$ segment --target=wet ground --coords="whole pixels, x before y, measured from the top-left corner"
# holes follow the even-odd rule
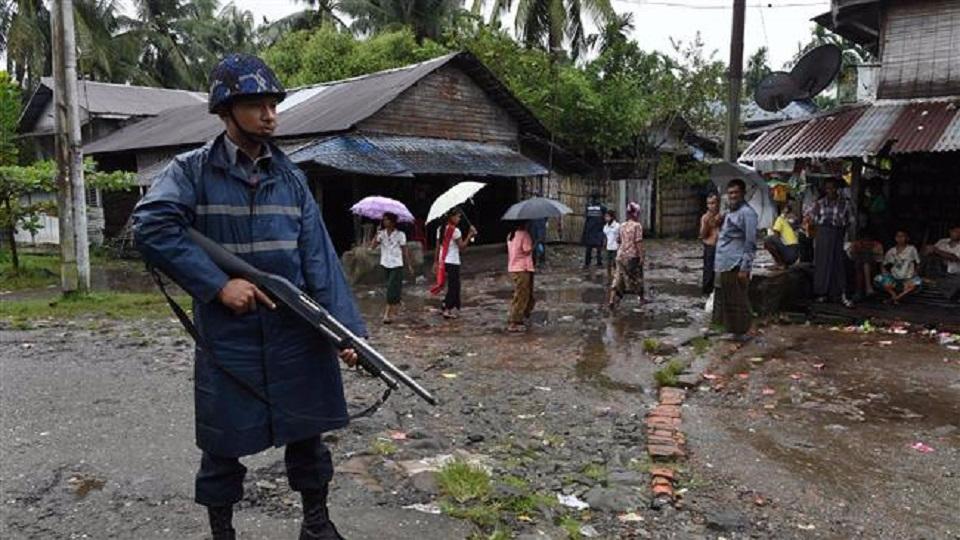
[[[443,498],[430,474],[415,474],[438,457],[455,453],[489,467],[497,493],[518,490],[555,501],[558,494],[586,499],[593,508],[581,511],[554,504],[496,515],[497,527],[519,538],[568,538],[561,524],[601,538],[850,538],[950,538],[957,535],[960,360],[955,352],[916,336],[832,332],[822,327],[766,327],[762,339],[741,349],[694,339],[705,333],[706,315],[696,282],[699,275],[698,245],[672,242],[650,242],[646,306],[628,298],[614,317],[603,310],[605,271],[579,271],[577,250],[551,250],[549,268],[538,277],[533,331],[523,336],[504,332],[510,281],[502,271],[504,254],[478,249],[466,262],[463,318],[444,322],[422,284],[406,287],[404,314],[390,327],[377,323],[383,293],[362,287],[356,291],[372,329],[372,342],[438,396],[442,405],[432,409],[407,393],[395,394],[381,411],[327,437],[339,469],[332,497],[334,518],[349,539],[464,539],[480,530],[470,521],[423,512]],[[30,330],[0,329],[2,433],[2,538],[203,538],[204,516],[192,501],[192,480],[199,454],[193,444],[190,343],[172,318],[159,321],[42,321]],[[655,396],[654,372],[672,357],[695,360],[696,367],[712,363],[704,386],[683,408],[691,460],[682,466],[680,509],[651,510],[641,421]],[[287,488],[280,451],[273,450],[245,460],[250,471],[237,520],[244,538],[294,538],[299,514],[297,497]],[[347,393],[357,410],[380,392],[377,381],[348,374]],[[149,282],[134,271],[111,286],[138,287]],[[934,451],[911,449],[919,441]]]

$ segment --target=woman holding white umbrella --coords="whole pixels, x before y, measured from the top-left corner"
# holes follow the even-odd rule
[[[461,283],[460,279],[461,251],[466,248],[477,234],[477,230],[471,225],[465,237],[459,227],[463,214],[459,208],[455,208],[448,213],[446,225],[438,230],[438,243],[436,265],[437,282],[431,290],[432,294],[438,294],[446,284],[446,294],[442,305],[444,318],[453,319],[459,318],[459,314],[461,307]]]

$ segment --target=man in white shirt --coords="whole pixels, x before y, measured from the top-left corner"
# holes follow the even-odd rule
[[[946,276],[940,281],[940,286],[945,292],[947,296],[951,301],[960,302],[960,223],[952,226],[949,230],[949,237],[939,240],[934,246],[934,254],[944,261],[946,269]]]

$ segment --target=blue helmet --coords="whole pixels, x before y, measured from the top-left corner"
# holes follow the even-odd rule
[[[210,113],[219,113],[236,98],[242,96],[275,96],[281,100],[285,98],[286,91],[271,68],[258,57],[251,55],[239,53],[231,53],[217,64],[211,72],[208,105]]]

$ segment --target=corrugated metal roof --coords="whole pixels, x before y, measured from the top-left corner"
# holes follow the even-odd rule
[[[934,145],[933,150],[937,152],[944,151],[953,151],[960,150],[960,114],[956,114],[946,128],[939,141]]]
[[[469,74],[495,101],[511,113],[525,131],[543,136],[548,136],[545,128],[476,57],[468,52],[450,54],[418,64],[296,90],[288,98],[295,105],[279,107],[280,123],[275,136],[279,138],[298,137],[347,131],[374,114],[420,80],[436,70],[452,62]],[[135,123],[85,146],[84,152],[90,154],[201,144],[223,129],[218,117],[204,113],[168,110],[154,118]]]
[[[118,84],[81,80],[78,84],[78,102],[84,119],[94,116],[130,117],[155,115],[165,110],[207,102],[205,93],[173,89]],[[48,106],[53,97],[54,80],[49,77],[43,77],[24,109],[18,124],[18,132],[27,133],[37,131],[33,128],[42,120],[45,126],[53,126],[52,108]]]
[[[841,111],[837,113],[814,118],[807,122],[802,130],[787,144],[780,151],[781,157],[787,159],[801,157],[824,157],[859,118],[863,112],[862,108]]]
[[[881,149],[886,140],[886,135],[903,108],[897,105],[868,107],[857,121],[828,153],[827,157],[851,157],[873,155]]]
[[[296,163],[312,162],[342,171],[379,176],[395,176],[408,177],[419,174],[441,174],[471,176],[519,177],[544,175],[548,172],[544,167],[506,146],[465,141],[410,137],[379,136],[352,134],[330,138],[302,148],[290,154],[290,158]]]
[[[956,115],[957,109],[956,104],[951,102],[920,102],[906,105],[887,135],[887,139],[894,141],[890,149],[891,154],[917,152],[929,152],[934,148]]]
[[[942,99],[938,100],[916,99],[912,100],[881,100],[870,105],[845,109],[803,121],[775,127],[756,140],[743,154],[741,161],[771,161],[810,157],[833,158],[875,155],[886,150],[893,154],[960,150],[960,115],[958,111],[960,100]]]
[[[773,129],[765,133],[746,149],[740,159],[747,161],[762,157],[765,159],[769,155],[776,154],[797,135],[798,132],[805,127],[806,122],[799,122]]]

